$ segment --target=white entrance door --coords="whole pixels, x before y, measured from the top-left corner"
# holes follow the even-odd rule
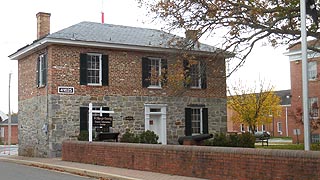
[[[166,109],[167,105],[161,104],[145,104],[145,130],[148,130],[153,131],[153,132],[159,136],[158,142],[162,144],[167,144],[166,129]]]
[[[150,115],[149,124],[149,130],[153,131],[153,132],[159,136],[159,137],[158,141],[161,142],[163,142],[162,138],[160,141],[161,133],[162,129],[161,128],[161,115]]]

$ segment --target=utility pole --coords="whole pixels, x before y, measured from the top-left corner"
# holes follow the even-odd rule
[[[8,107],[9,111],[8,116],[9,114],[8,119],[8,141],[9,153],[8,153],[10,156],[11,138],[11,111],[10,104],[11,106],[10,102],[11,104],[10,93],[11,77],[12,73],[10,71],[9,76],[9,88],[8,92],[9,90],[8,95]]]

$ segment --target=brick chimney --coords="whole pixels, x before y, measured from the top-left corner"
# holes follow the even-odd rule
[[[37,20],[37,39],[43,38],[44,37],[49,34],[50,34],[50,18],[51,14],[49,13],[40,12],[36,14]]]

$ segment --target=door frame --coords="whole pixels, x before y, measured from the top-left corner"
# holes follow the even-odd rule
[[[166,118],[167,104],[145,104],[145,131],[150,130],[150,115],[161,115],[160,120],[160,124],[161,129],[160,132],[161,132],[159,136],[159,140],[163,145],[167,144],[167,135]],[[160,111],[158,112],[153,112],[149,111],[152,109],[160,109]]]

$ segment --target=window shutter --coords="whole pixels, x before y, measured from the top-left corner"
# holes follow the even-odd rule
[[[80,131],[88,131],[88,107],[80,107]]]
[[[36,75],[36,83],[37,87],[41,86],[39,84],[39,77],[40,63],[40,55],[37,59]]]
[[[165,71],[161,71],[165,74],[162,74],[163,79],[162,80],[162,84],[166,84],[167,82],[167,75],[168,71],[167,73],[168,68],[167,61],[166,59],[161,59],[161,67],[162,65],[161,69]]]
[[[145,57],[143,57],[142,60],[142,87],[148,87],[150,84],[150,76],[151,76],[149,67],[150,63],[149,59]]]
[[[185,108],[185,135],[187,136],[191,136],[192,134],[192,129],[191,114],[191,108]]]
[[[206,70],[206,66],[205,62],[201,61],[200,63],[201,73],[201,87],[202,89],[206,89],[207,87],[207,83]]]
[[[109,70],[108,55],[102,55],[102,85],[104,86],[108,86],[109,84]]]
[[[207,134],[209,133],[208,128],[208,108],[203,108],[202,111],[202,125],[203,127],[202,132],[203,134]]]
[[[190,87],[190,83],[188,82],[187,81],[188,78],[190,78],[190,72],[189,61],[187,60],[183,60],[183,64],[185,76],[185,80],[184,85],[186,87]]]
[[[47,54],[44,54],[44,60],[43,58],[44,67],[42,73],[43,80],[42,85],[45,85],[43,86],[47,85],[47,67],[48,69],[47,65],[48,66]]]
[[[80,54],[80,85],[87,85],[87,54]]]

